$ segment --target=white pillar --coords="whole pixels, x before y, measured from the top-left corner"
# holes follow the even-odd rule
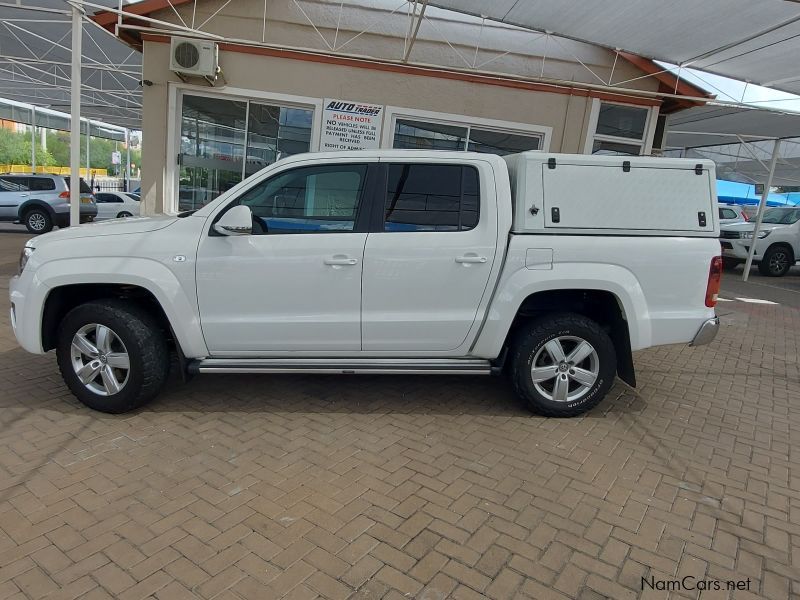
[[[36,173],[36,128],[35,124],[36,120],[35,107],[31,105],[31,163],[32,173]]]
[[[71,98],[70,143],[70,226],[79,225],[80,219],[80,140],[81,122],[80,118],[81,106],[81,69],[82,47],[82,34],[83,24],[81,11],[73,4],[72,14]]]
[[[87,119],[86,124],[86,157],[85,155],[86,163],[86,175],[87,173],[86,183],[91,186],[90,165],[90,155],[91,125],[91,121]]]
[[[750,271],[752,264],[759,232],[762,224],[763,217],[767,202],[768,197],[774,176],[775,169],[780,150],[781,140],[776,138],[774,145],[767,178],[759,205],[753,236],[751,240],[750,247],[743,274],[743,282],[748,280]]]

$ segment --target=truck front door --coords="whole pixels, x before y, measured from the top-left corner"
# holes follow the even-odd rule
[[[365,247],[362,301],[362,347],[364,351],[400,351],[419,352],[456,350],[465,342],[487,288],[496,254],[498,239],[496,201],[494,189],[481,184],[478,169],[472,165],[430,161],[409,161],[381,163],[383,182],[375,195],[375,207],[384,207],[374,222]]]
[[[241,204],[251,208],[254,224],[253,235],[235,236],[214,235],[213,230],[202,240],[198,249],[196,278],[201,325],[208,348],[215,355],[258,355],[297,351],[332,352],[361,350],[360,318],[361,284],[367,216],[362,209],[367,206],[369,165],[335,162],[322,165],[302,166],[283,171],[253,186],[230,205]]]

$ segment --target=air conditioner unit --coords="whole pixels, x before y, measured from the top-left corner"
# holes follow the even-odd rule
[[[187,38],[171,37],[170,70],[183,75],[203,77],[215,77],[218,72],[218,48],[215,42]]]

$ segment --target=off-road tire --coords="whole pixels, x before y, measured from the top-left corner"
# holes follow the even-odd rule
[[[169,374],[170,359],[168,345],[156,319],[140,307],[122,300],[108,299],[89,302],[72,309],[61,322],[57,336],[57,360],[63,379],[72,393],[85,405],[101,412],[115,414],[124,413],[141,407],[160,392]],[[80,380],[72,366],[71,349],[73,337],[80,328],[93,322],[110,328],[124,344],[129,357],[130,367],[128,378],[123,388],[116,394],[105,396],[100,395],[87,388]]]
[[[532,411],[540,415],[551,417],[572,417],[585,413],[599,403],[605,396],[614,382],[617,366],[615,347],[609,335],[595,322],[581,315],[573,313],[556,313],[546,315],[531,321],[523,326],[517,333],[511,349],[511,379],[516,392]],[[597,354],[599,367],[597,379],[586,394],[573,401],[556,401],[545,397],[535,387],[531,373],[532,363],[538,351],[552,339],[563,336],[569,336],[583,339],[593,346]]]

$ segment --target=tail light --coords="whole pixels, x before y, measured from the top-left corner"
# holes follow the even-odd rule
[[[70,192],[68,191],[64,191],[59,194],[59,198],[64,199],[70,199]]]
[[[705,301],[706,307],[712,308],[716,306],[720,289],[723,266],[723,261],[721,256],[716,256],[711,261],[709,271]]]
[[[748,215],[745,211],[742,211],[742,215],[745,222],[749,222],[750,221],[750,217]]]

